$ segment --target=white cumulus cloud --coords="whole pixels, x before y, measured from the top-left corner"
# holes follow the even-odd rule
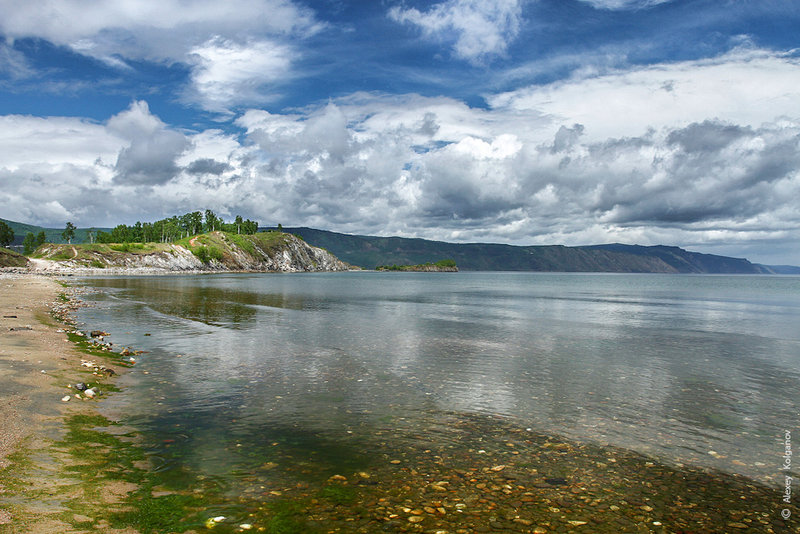
[[[211,0],[121,0],[110,2],[95,0],[63,0],[56,2],[16,2],[0,0],[0,33],[10,39],[31,37],[43,39],[124,70],[134,60],[156,61],[166,64],[183,63],[191,69],[191,86],[187,91],[190,100],[212,111],[222,111],[234,106],[263,102],[256,95],[256,88],[284,79],[296,54],[291,41],[313,34],[324,25],[316,21],[311,11],[288,0],[233,0],[222,2]],[[0,60],[18,70],[23,66],[6,49],[0,49]]]
[[[700,60],[660,64],[594,75],[580,76],[547,85],[526,87],[519,90],[487,97],[493,108],[525,112],[536,111],[564,123],[584,124],[588,138],[599,139],[615,136],[635,135],[650,127],[677,126],[708,118],[717,118],[754,126],[783,115],[800,116],[800,57],[759,50],[738,50],[719,57]]]
[[[426,37],[432,39],[452,44],[454,54],[458,57],[473,62],[480,62],[495,56],[505,55],[509,44],[516,38],[520,30],[522,15],[521,0],[447,0],[423,12],[415,8],[394,7],[389,12],[389,18],[401,23],[408,23],[418,26]]]
[[[216,37],[190,50],[189,61],[193,65],[191,77],[192,85],[188,98],[199,102],[203,108],[214,111],[225,112],[231,103],[254,105],[264,103],[270,99],[268,88],[270,84],[286,80],[291,70],[291,61],[294,54],[291,48],[273,41],[258,41],[241,44],[220,37]]]
[[[127,145],[120,150],[115,166],[116,174],[115,179],[118,183],[131,184],[155,184],[164,183],[172,179],[178,172],[176,160],[189,147],[189,142],[183,134],[169,128],[159,119],[150,113],[148,104],[142,100],[131,104],[130,108],[111,118],[106,125],[109,131],[128,141]]]
[[[208,35],[219,35],[226,38],[232,38],[242,35],[289,35],[313,31],[317,24],[309,10],[299,7],[289,0],[231,0],[224,2],[212,0],[121,0],[110,2],[99,0],[62,0],[50,2],[21,2],[1,0],[3,16],[0,20],[0,32],[10,38],[38,37],[98,58],[114,56],[126,58],[183,61],[188,48],[205,41]]]

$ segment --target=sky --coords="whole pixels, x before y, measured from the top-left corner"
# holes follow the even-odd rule
[[[264,225],[304,226],[355,234],[416,237],[457,242],[498,242],[524,245],[665,244],[767,264],[800,264],[800,3],[795,0],[239,0],[0,0],[0,218],[49,227],[109,227],[210,208],[228,221],[238,214]]]

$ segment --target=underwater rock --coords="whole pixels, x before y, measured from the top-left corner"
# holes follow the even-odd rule
[[[209,518],[207,519],[204,524],[207,528],[211,529],[214,528],[217,524],[225,521],[225,516],[215,516],[217,517]]]

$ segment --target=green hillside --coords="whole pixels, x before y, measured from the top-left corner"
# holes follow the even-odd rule
[[[643,257],[651,257],[658,258],[682,273],[717,273],[740,274],[756,273],[760,274],[773,272],[770,268],[752,263],[745,259],[692,252],[676,247],[659,245],[655,246],[647,246],[615,244],[582,247],[586,249],[613,251]]]
[[[61,234],[64,230],[64,228],[57,229],[53,228],[46,228],[8,220],[0,218],[1,221],[5,222],[14,232],[15,236],[12,245],[22,245],[24,238],[29,231],[35,235],[42,231],[45,231],[46,241],[50,243],[66,243]],[[87,233],[92,229],[88,228],[80,228],[75,231],[75,236],[72,240],[72,243],[85,243],[89,242]],[[94,228],[94,230],[111,231],[107,228]]]
[[[133,269],[142,268],[173,272],[223,271],[274,272],[311,272],[348,270],[348,266],[326,251],[311,246],[295,236],[278,232],[261,232],[251,235],[216,231],[189,237],[170,243],[101,243],[72,245],[47,243],[39,247],[33,254],[34,258],[56,262],[61,269]]]

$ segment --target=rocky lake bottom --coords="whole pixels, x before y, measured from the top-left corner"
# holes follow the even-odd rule
[[[403,428],[403,418],[397,420],[398,432],[414,439],[414,444],[391,433],[355,428],[346,436],[306,433],[290,427],[272,434],[269,441],[249,450],[233,435],[225,442],[228,470],[223,478],[195,471],[179,459],[192,453],[184,448],[179,431],[159,443],[110,441],[101,434],[124,435],[131,429],[116,430],[101,419],[77,421],[72,430],[80,432],[95,455],[105,455],[102,462],[77,471],[102,484],[102,480],[135,482],[139,488],[121,505],[94,515],[94,524],[129,524],[144,532],[213,532],[330,533],[414,532],[433,533],[518,532],[522,533],[615,532],[697,533],[702,532],[800,532],[795,522],[782,519],[778,509],[787,509],[796,517],[797,506],[781,504],[781,488],[764,486],[744,477],[688,466],[669,465],[631,451],[560,439],[490,416],[431,412],[425,425]],[[440,432],[443,425],[460,437],[445,444],[425,438]],[[132,449],[146,452],[131,463]]]
[[[656,532],[661,533],[800,532],[796,504],[784,501],[781,466],[783,430],[792,430],[797,373],[791,369],[797,342],[784,327],[795,322],[795,287],[782,278],[743,296],[730,297],[742,279],[718,278],[522,276],[457,273],[458,278],[419,278],[397,273],[389,282],[379,276],[349,273],[332,277],[189,277],[172,280],[110,279],[84,283],[88,305],[79,315],[86,328],[109,329],[117,351],[123,346],[145,349],[130,372],[117,381],[120,390],[99,405],[102,416],[74,420],[63,446],[86,461],[76,472],[88,484],[131,484],[128,495],[95,512],[86,528],[135,528],[140,532],[412,532],[446,534],[482,532]]]

